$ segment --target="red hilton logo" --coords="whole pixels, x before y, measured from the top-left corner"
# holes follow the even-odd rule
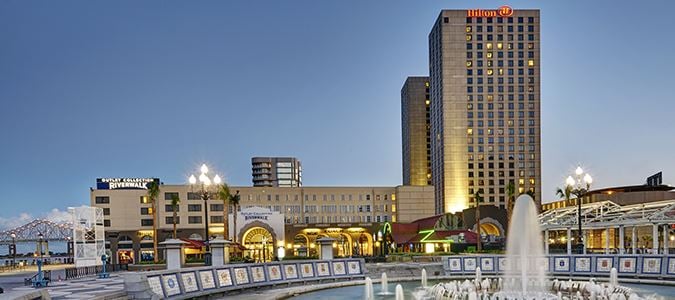
[[[503,5],[496,10],[489,10],[475,9],[467,10],[467,16],[470,17],[496,17],[498,16],[503,17],[507,17],[512,16],[514,11],[511,7],[507,5]]]

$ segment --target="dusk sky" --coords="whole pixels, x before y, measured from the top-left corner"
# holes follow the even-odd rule
[[[595,188],[643,183],[646,177],[662,170],[666,184],[675,184],[675,103],[672,90],[675,83],[674,1],[360,1],[39,1],[5,0],[0,3],[0,230],[28,218],[60,213],[68,207],[89,204],[89,189],[98,177],[158,177],[167,184],[181,184],[205,161],[231,184],[251,186],[251,156],[297,156],[302,162],[304,186],[393,186],[402,184],[400,90],[407,75],[428,75],[428,34],[441,9],[494,8],[507,3],[515,9],[541,8],[542,66],[542,163],[544,203],[555,199],[554,191],[579,163],[593,175]]]

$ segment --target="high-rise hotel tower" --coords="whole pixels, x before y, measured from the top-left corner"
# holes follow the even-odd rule
[[[435,187],[436,213],[453,212],[477,205],[473,194],[479,190],[483,199],[482,205],[495,205],[505,207],[508,195],[507,186],[510,182],[514,183],[516,196],[529,190],[534,192],[537,205],[541,200],[540,114],[540,10],[514,10],[507,6],[494,9],[442,10],[429,35],[429,47],[431,118],[431,166],[432,182]]]
[[[430,88],[429,77],[425,76],[416,76],[412,77],[408,77],[401,90],[402,132],[402,149],[403,185],[431,185],[430,138],[430,100],[429,96]]]

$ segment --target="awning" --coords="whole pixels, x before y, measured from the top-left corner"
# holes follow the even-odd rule
[[[185,246],[189,248],[196,249],[201,249],[206,246],[204,242],[199,240],[185,239],[181,239],[183,238],[179,239],[187,243]]]
[[[393,241],[397,244],[401,244],[408,243],[410,239],[417,235],[418,225],[414,223],[407,224],[403,223],[392,223],[392,229],[391,234]]]

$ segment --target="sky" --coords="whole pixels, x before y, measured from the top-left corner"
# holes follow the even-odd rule
[[[0,229],[25,222],[25,218],[60,215],[69,207],[89,204],[89,189],[98,177],[158,177],[167,184],[180,184],[205,161],[232,185],[251,185],[250,157],[255,156],[295,156],[302,160],[304,186],[393,186],[401,184],[401,140],[400,89],[407,75],[428,75],[428,34],[441,9],[492,8],[507,4],[516,9],[541,8],[542,166],[544,203],[555,199],[554,191],[579,163],[594,177],[594,188],[644,183],[646,177],[663,170],[665,184],[675,184],[674,98],[671,88],[675,82],[673,49],[674,1],[452,1],[428,0],[406,1],[316,0],[262,1],[41,1],[5,0],[0,2]]]

